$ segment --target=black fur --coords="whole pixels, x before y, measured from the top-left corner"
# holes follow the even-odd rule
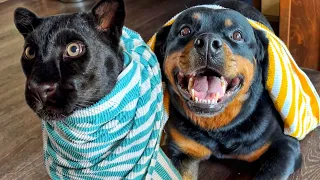
[[[102,0],[93,8],[92,12],[84,13],[63,14],[49,17],[38,17],[33,13],[27,9],[21,8],[16,9],[14,16],[14,20],[17,28],[25,39],[24,51],[21,59],[22,67],[27,79],[25,95],[27,103],[37,114],[41,118],[45,120],[60,120],[69,115],[77,109],[89,106],[95,103],[112,90],[116,82],[117,77],[123,68],[122,50],[119,46],[119,39],[121,34],[125,16],[124,1],[116,0]],[[69,58],[65,57],[66,51],[66,46],[72,42],[80,42],[84,43],[85,53],[77,58]],[[52,83],[57,84],[57,89],[54,94],[44,101],[39,96],[30,86],[34,86],[38,89],[45,85]],[[35,58],[28,60],[24,54],[27,47],[31,47],[35,52]]]
[[[240,55],[253,62],[253,56],[257,61],[257,65],[255,71],[254,79],[248,92],[249,97],[243,105],[241,111],[231,123],[223,127],[213,130],[204,129],[195,124],[186,114],[178,102],[179,98],[174,90],[164,74],[164,79],[170,92],[170,99],[172,105],[170,109],[170,122],[175,129],[185,136],[196,141],[210,149],[214,157],[222,159],[235,155],[249,154],[260,148],[267,143],[272,143],[269,148],[256,162],[260,167],[255,179],[285,179],[301,165],[301,157],[299,144],[298,140],[283,134],[283,122],[264,86],[266,76],[268,57],[267,51],[268,41],[263,32],[252,28],[243,16],[247,17],[262,23],[272,29],[264,16],[255,9],[247,4],[236,1],[220,1],[215,4],[234,10],[221,10],[213,11],[202,8],[190,10],[180,15],[172,26],[167,27],[160,30],[156,37],[157,41],[155,48],[155,52],[162,66],[166,57],[175,52],[183,49],[190,40],[197,37],[201,33],[213,33],[220,36],[225,43],[231,47],[234,54]],[[239,45],[232,42],[220,32],[226,29],[218,24],[227,17],[231,17],[236,27],[242,28],[246,43]],[[182,163],[186,160],[194,158],[183,153],[170,137],[168,146],[171,158],[176,167],[181,170]],[[177,35],[181,27],[187,24],[192,27],[193,33],[188,37],[182,38]],[[194,23],[191,17],[194,12],[198,12],[206,18],[201,18],[200,22]],[[199,116],[202,115],[200,111]]]

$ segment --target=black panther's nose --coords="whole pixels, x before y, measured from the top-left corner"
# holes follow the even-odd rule
[[[217,37],[212,34],[202,34],[204,35],[200,35],[194,42],[194,46],[197,50],[198,53],[202,55],[205,55],[209,53],[209,54],[214,55],[221,51],[222,47],[223,44],[221,39]]]
[[[54,95],[57,89],[58,85],[58,83],[38,83],[33,81],[29,81],[28,85],[28,89],[38,97],[41,98],[42,102],[46,102],[48,99],[49,98]]]

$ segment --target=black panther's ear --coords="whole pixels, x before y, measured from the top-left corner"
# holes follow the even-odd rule
[[[37,17],[34,13],[27,9],[23,8],[17,8],[14,13],[14,22],[16,27],[23,36],[25,37],[30,33],[38,26],[40,22],[40,18]]]
[[[257,42],[257,46],[255,54],[255,58],[256,58],[258,62],[262,62],[267,58],[268,54],[268,48],[269,40],[267,38],[266,33],[260,30],[258,30],[254,29],[255,37],[255,38]]]
[[[164,60],[166,47],[166,41],[171,28],[171,25],[169,26],[162,27],[161,30],[160,28],[156,35],[156,39],[154,48],[154,52],[157,57],[157,58],[161,65]]]
[[[122,0],[100,0],[102,1],[98,2],[92,10],[92,12],[96,20],[98,25],[97,29],[104,31],[114,31],[110,33],[115,33],[116,35],[120,37],[121,36],[122,28],[124,24],[125,16],[125,10],[124,1]]]

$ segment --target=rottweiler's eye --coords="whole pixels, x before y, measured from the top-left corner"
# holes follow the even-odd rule
[[[237,41],[242,41],[243,39],[242,35],[240,31],[235,31],[232,36],[233,39]]]
[[[77,58],[83,55],[85,51],[85,45],[81,42],[71,42],[73,43],[69,43],[66,47],[66,51],[65,56],[71,58]]]
[[[189,27],[185,26],[180,30],[180,35],[182,36],[186,36],[190,34],[191,33],[191,29]]]
[[[34,48],[33,48],[29,46],[29,47],[26,48],[24,53],[24,57],[29,60],[31,60],[35,58],[35,52]]]

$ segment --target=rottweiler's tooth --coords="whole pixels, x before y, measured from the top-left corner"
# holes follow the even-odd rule
[[[224,89],[226,84],[227,83],[223,80],[221,80],[221,85],[223,88]]]
[[[211,99],[207,100],[208,104],[211,104],[211,100],[209,100]]]
[[[225,91],[227,84],[227,82],[223,76],[221,76],[221,85]]]
[[[192,99],[193,100],[196,98],[194,97],[195,95],[194,89],[191,89],[191,93]]]
[[[195,97],[195,102],[198,102],[198,97]]]
[[[217,100],[218,100],[220,96],[220,92],[217,92],[215,97],[216,99]]]
[[[214,101],[214,103],[217,103],[218,99],[217,97]]]
[[[212,103],[217,103],[217,101],[219,97],[219,92],[215,93],[213,95]]]
[[[212,99],[211,102],[211,104],[215,104],[216,103],[215,99]]]
[[[207,102],[204,98],[203,103],[207,103]]]
[[[189,77],[188,87],[189,93],[193,85],[193,77],[191,77],[190,79]]]

